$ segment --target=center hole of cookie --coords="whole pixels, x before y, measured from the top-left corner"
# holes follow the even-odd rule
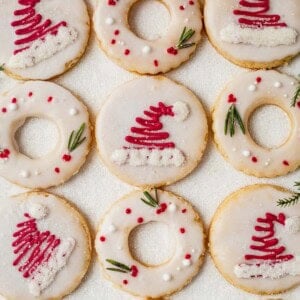
[[[284,144],[287,140],[289,136],[291,129],[291,122],[289,117],[287,113],[279,107],[274,105],[264,105],[256,109],[252,114],[249,120],[249,130],[250,134],[255,142],[262,147],[269,149],[277,148]]]
[[[134,259],[147,266],[157,266],[166,262],[172,257],[175,250],[175,239],[173,239],[169,226],[163,223],[157,222],[149,222],[149,223],[137,226],[129,235],[129,248],[132,255]]]
[[[28,157],[34,159],[42,157],[46,155],[54,149],[58,142],[59,134],[57,127],[53,122],[49,120],[44,118],[31,117],[26,119],[22,126],[19,127],[15,134],[15,139],[17,144],[19,148],[19,151]]]
[[[139,37],[145,40],[150,40],[148,41],[156,40],[160,38],[166,34],[170,20],[170,15],[168,10],[166,6],[162,2],[154,0],[139,0],[134,4],[130,10],[128,20],[129,25],[131,30]]]

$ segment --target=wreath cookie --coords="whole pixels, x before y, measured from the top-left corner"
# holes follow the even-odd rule
[[[300,118],[300,109],[299,86],[296,80],[292,77],[273,71],[258,71],[241,74],[226,86],[219,97],[213,109],[213,124],[214,138],[218,148],[222,154],[235,168],[248,174],[260,177],[272,177],[284,175],[298,168],[300,164],[299,140]],[[291,131],[289,137],[284,144],[277,148],[269,149],[264,148],[256,144],[250,135],[248,128],[248,121],[252,113],[259,107],[264,105],[276,105],[286,112],[291,121]]]
[[[225,1],[221,0],[207,0],[205,3],[204,15],[206,28],[209,39],[214,46],[225,58],[238,65],[249,68],[270,68],[278,66],[288,61],[299,53],[300,49],[300,9],[299,2],[294,0],[279,1],[273,0],[229,0]]]
[[[4,65],[5,70],[7,74],[20,79],[35,79],[46,80],[61,74],[73,66],[80,58],[84,52],[89,38],[90,24],[86,6],[83,0],[15,0],[1,0],[0,21],[0,30],[1,34],[0,41],[0,65]]]
[[[206,145],[208,128],[205,113],[199,100],[186,88],[164,77],[144,77],[129,82],[122,86],[112,93],[98,115],[96,125],[96,137],[101,157],[111,171],[124,181],[137,186],[160,186],[174,182],[186,176],[196,167],[201,159]]]
[[[283,292],[300,284],[300,205],[283,207],[279,205],[283,199],[294,195],[290,192],[278,186],[266,185],[254,185],[241,189],[227,197],[217,210],[211,224],[209,242],[211,255],[217,268],[230,283],[248,292],[259,294],[275,294]]]
[[[89,230],[82,216],[64,200],[56,196],[42,192],[32,192],[11,197],[1,201],[0,218],[1,234],[0,238],[1,244],[1,252],[0,263],[2,271],[0,275],[0,294],[8,299],[59,299],[70,293],[79,285],[89,266],[91,255],[91,244]]]
[[[128,15],[132,6],[137,0],[104,0],[98,2],[98,6],[95,12],[94,19],[94,27],[101,47],[107,54],[111,58],[124,68],[130,71],[134,71],[143,74],[156,74],[168,71],[177,67],[188,59],[194,51],[201,37],[202,24],[200,6],[199,1],[179,0],[164,0],[162,1],[168,9],[170,14],[171,19],[168,32],[163,36],[156,40],[144,40],[131,31],[128,24]]]
[[[202,263],[205,250],[204,241],[204,231],[202,223],[199,217],[190,204],[181,198],[165,191],[157,190],[149,192],[135,191],[116,202],[106,214],[103,219],[96,237],[95,245],[101,266],[108,280],[112,281],[118,287],[134,295],[149,298],[159,298],[173,293],[180,290],[191,281],[191,280],[197,273]],[[131,231],[138,226],[150,222],[161,222],[168,225],[176,241],[176,248],[172,257],[166,262],[157,266],[148,266],[141,263],[133,258],[130,252],[128,244],[128,239]]]
[[[70,92],[55,84],[48,82],[32,82],[18,84],[12,91],[0,96],[1,107],[0,108],[0,175],[12,182],[25,187],[32,188],[44,188],[57,185],[63,183],[76,173],[84,162],[89,149],[91,138],[89,120],[89,116],[86,107],[73,96]],[[42,157],[33,159],[20,152],[14,137],[16,132],[24,123],[29,117],[36,117],[47,118],[55,123],[59,132],[59,138],[57,143],[49,153]]]

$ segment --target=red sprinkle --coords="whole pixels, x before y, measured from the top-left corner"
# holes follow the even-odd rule
[[[2,108],[2,112],[5,113],[7,112],[7,110],[4,106],[4,108]]]
[[[105,236],[101,236],[100,239],[101,242],[105,242],[106,240]]]
[[[47,100],[47,102],[52,102],[53,98],[54,97],[49,96]]]
[[[253,156],[255,157],[252,157],[252,161],[253,163],[257,163],[258,161],[257,157]]]
[[[64,161],[69,162],[72,158],[72,156],[68,154],[64,154],[62,158]]]
[[[194,1],[189,1],[190,6],[191,5],[194,5]]]
[[[18,99],[14,98],[10,101],[13,103],[17,103],[17,100]]]
[[[138,268],[134,265],[132,265],[131,268],[131,276],[133,277],[137,277],[138,275]]]
[[[57,173],[60,173],[60,169],[57,167],[53,170]]]
[[[184,10],[185,9],[183,5],[182,4],[179,8],[180,10]]]
[[[31,93],[30,91],[28,94],[29,97],[32,97],[33,95],[32,91]]]
[[[117,5],[116,4],[115,0],[108,0],[108,5],[113,6]]]
[[[190,259],[191,257],[191,255],[190,254],[186,254],[185,257],[185,259]]]
[[[159,63],[158,60],[154,60],[154,62],[153,62],[155,67],[158,67]]]
[[[143,223],[144,221],[145,220],[141,217],[140,216],[137,220],[138,223]]]
[[[114,35],[119,35],[120,33],[120,31],[119,30],[115,30],[114,33]]]
[[[297,103],[298,108],[300,108],[300,102]]]
[[[257,77],[256,80],[257,83],[259,83],[263,80],[262,79],[261,77]]]
[[[286,160],[284,160],[283,163],[283,165],[288,166],[289,166],[289,162]]]
[[[124,279],[126,280],[123,280],[123,284],[126,285],[128,284],[128,280]]]
[[[124,52],[124,53],[126,56],[130,54],[130,50],[128,49],[127,48]]]
[[[126,208],[125,213],[127,214],[131,214],[132,210],[130,208]]]
[[[184,234],[186,232],[185,228],[180,228],[180,233]]]
[[[183,208],[181,212],[183,213],[186,213],[187,211],[187,209],[185,208],[184,209]]]
[[[229,94],[228,97],[228,103],[234,103],[238,100],[237,99],[233,94]]]
[[[167,49],[167,53],[169,54],[176,55],[178,54],[178,50],[173,47],[171,47]]]
[[[115,38],[114,40],[113,38],[111,41],[111,45],[112,43],[114,45],[116,42]]]

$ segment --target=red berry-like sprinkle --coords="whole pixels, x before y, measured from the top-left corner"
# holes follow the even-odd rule
[[[111,42],[112,45],[116,44],[116,40],[114,39],[112,39]]]
[[[300,108],[300,102],[297,103],[298,108]]]
[[[126,285],[128,284],[128,280],[124,279],[126,280],[123,280],[123,284]]]
[[[178,54],[178,50],[173,47],[171,47],[167,49],[167,53],[169,54],[176,55]]]
[[[17,100],[18,99],[14,98],[10,101],[13,103],[17,103]]]
[[[187,211],[187,209],[185,208],[184,209],[183,208],[181,212],[183,213],[186,213]]]
[[[194,5],[194,1],[189,1],[190,6],[191,5]]]
[[[119,35],[120,33],[120,31],[119,30],[115,30],[114,33],[114,35]]]
[[[257,157],[252,157],[252,161],[253,163],[257,163],[258,161]]]
[[[262,79],[261,77],[257,77],[256,80],[257,83],[259,83],[263,80]]]
[[[284,160],[283,163],[283,165],[288,166],[289,166],[289,162],[286,160]]]
[[[10,150],[8,149],[4,149],[3,152],[5,155],[6,156],[8,156],[10,154]]]
[[[64,154],[62,158],[64,161],[69,162],[72,158],[72,156],[68,154]]]
[[[180,233],[184,234],[186,232],[185,228],[180,228]]]
[[[158,60],[154,60],[154,62],[153,62],[155,67],[158,67],[159,65],[159,64]]]
[[[53,170],[57,173],[60,173],[60,169],[57,167]]]
[[[113,6],[117,5],[116,4],[115,0],[108,0],[108,5]]]
[[[127,214],[131,214],[132,210],[130,208],[126,208],[125,213]]]
[[[137,277],[138,273],[138,268],[134,265],[132,265],[131,268],[131,276],[133,277]]]
[[[32,91],[31,93],[30,91],[28,94],[29,97],[32,97],[33,95]]]
[[[183,5],[182,4],[179,8],[180,10],[184,10],[185,9]]]
[[[105,242],[106,240],[105,236],[101,236],[100,239],[101,242]]]
[[[4,108],[2,108],[2,112],[5,113],[7,112],[7,110],[4,106]]]
[[[140,216],[137,220],[138,223],[143,223],[144,221],[145,220],[141,217]]]
[[[190,254],[186,254],[185,257],[185,259],[190,259],[191,257],[191,255]]]
[[[229,94],[228,97],[228,103],[235,103],[237,101],[236,97],[232,94]]]
[[[161,214],[162,212],[162,210],[161,209],[157,209],[156,212],[156,214]]]
[[[129,49],[125,49],[124,53],[126,56],[130,54],[130,50]]]
[[[52,102],[53,98],[54,97],[49,96],[47,100],[47,102]]]

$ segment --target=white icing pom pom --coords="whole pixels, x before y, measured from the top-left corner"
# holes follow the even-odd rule
[[[294,216],[287,219],[286,218],[285,224],[286,230],[291,234],[296,234],[300,232],[300,216]]]
[[[107,18],[106,18],[105,22],[107,25],[111,25],[115,23],[115,20],[113,18],[109,17]]]
[[[277,81],[277,82],[274,83],[274,87],[279,88],[282,86],[282,83]]]
[[[166,273],[164,274],[163,275],[163,280],[168,282],[169,281],[173,278],[172,277],[170,274]]]
[[[78,114],[78,110],[76,108],[72,108],[69,110],[69,114],[72,116],[74,116]]]
[[[109,227],[109,231],[111,232],[115,232],[117,229],[115,225],[113,224],[112,223]]]
[[[257,87],[255,85],[251,84],[250,86],[249,84],[248,90],[252,92],[255,91],[256,91]]]
[[[189,109],[187,104],[183,102],[179,101],[173,105],[173,108],[174,118],[177,122],[181,122],[183,121],[188,117],[189,113]]]
[[[119,165],[125,164],[127,160],[128,156],[128,150],[126,149],[117,149],[119,150],[115,150],[111,156],[111,160],[115,163]]]
[[[30,175],[29,171],[23,170],[20,172],[20,176],[24,178],[29,178],[30,176]]]
[[[149,54],[152,50],[150,46],[147,45],[143,47],[142,52],[145,54]]]
[[[191,260],[189,259],[185,259],[182,261],[182,265],[186,267],[190,266],[191,264]]]
[[[30,216],[36,219],[41,219],[47,216],[48,212],[48,208],[45,206],[41,204],[37,203],[31,203],[28,207],[28,212]]]
[[[176,204],[172,203],[170,204],[169,204],[168,209],[170,212],[174,212],[178,209],[177,208]]]
[[[242,153],[242,155],[246,157],[250,157],[251,154],[249,150],[244,150]]]
[[[13,103],[9,104],[9,110],[14,111],[16,111],[18,109],[18,105],[16,103]]]

